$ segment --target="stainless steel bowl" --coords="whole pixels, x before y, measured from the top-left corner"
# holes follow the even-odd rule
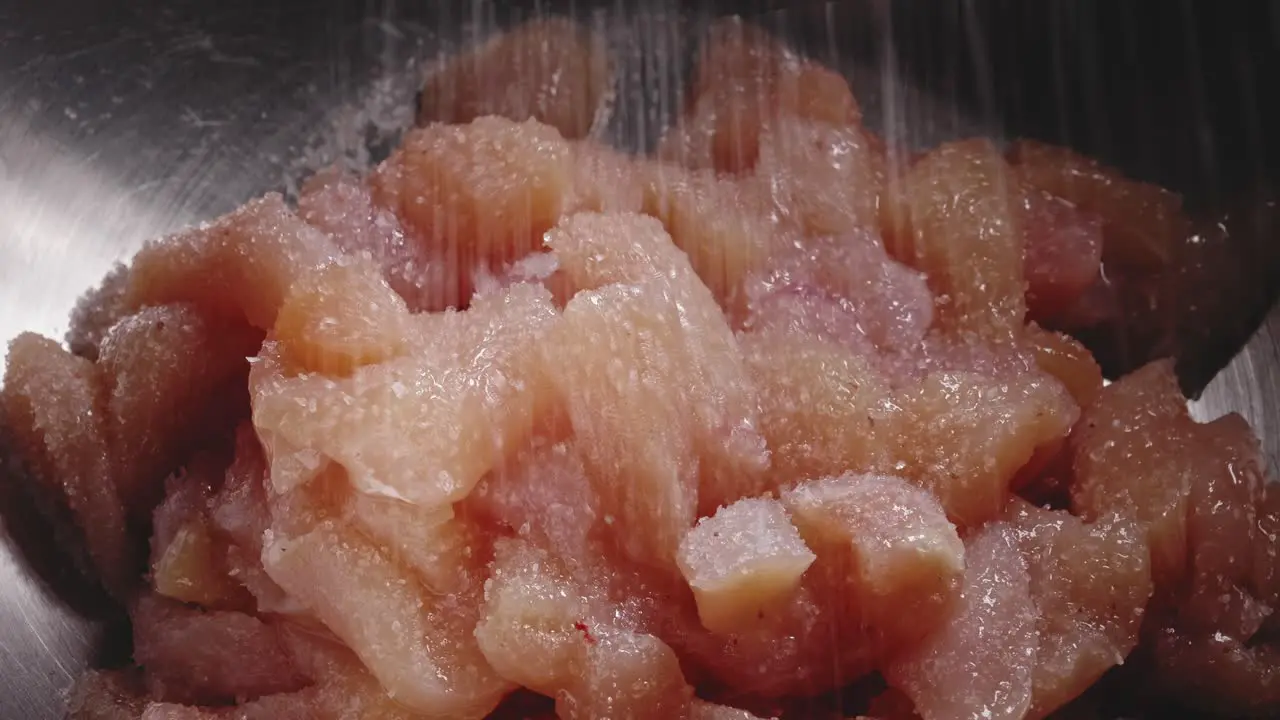
[[[414,92],[422,69],[436,58],[497,26],[543,10],[573,10],[609,34],[621,61],[610,141],[638,150],[648,149],[674,113],[699,27],[714,14],[736,9],[798,40],[808,52],[847,71],[872,123],[913,146],[974,133],[998,136],[1033,135],[1073,146],[1184,192],[1195,209],[1209,213],[1276,180],[1280,142],[1275,87],[1280,26],[1280,3],[1151,3],[888,0],[826,3],[769,3],[583,2],[501,3],[255,2],[0,0],[0,308],[0,341],[30,329],[57,336],[76,297],[147,238],[214,216],[266,190],[285,188],[330,161],[363,164],[385,152],[413,116]],[[55,556],[33,515],[13,500],[2,502],[8,538],[0,555],[0,718],[34,720],[60,716],[63,693],[86,664],[121,657],[118,617]],[[1184,378],[1193,390],[1213,378],[1193,407],[1204,418],[1240,410],[1260,433],[1273,464],[1280,455],[1280,313],[1275,312],[1255,331],[1271,303],[1269,270],[1201,288],[1206,297],[1243,298],[1233,321],[1207,329],[1184,366]],[[1280,241],[1265,222],[1243,240],[1263,244]]]

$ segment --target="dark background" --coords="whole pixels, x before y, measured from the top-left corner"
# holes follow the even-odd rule
[[[640,2],[636,0],[481,3],[300,0],[206,2],[3,0],[0,4],[0,97],[76,97],[92,110],[111,89],[130,91],[133,72],[147,71],[163,82],[152,91],[170,104],[237,106],[233,92],[266,93],[305,79],[338,94],[367,79],[376,45],[386,42],[355,30],[371,21],[409,22],[458,40],[461,26],[503,24],[537,12],[637,14],[658,8],[684,15],[690,34],[705,17],[728,11],[765,15],[765,22],[803,41],[821,58],[833,43],[842,55],[880,64],[892,39],[900,73],[931,93],[957,103],[1010,135],[1031,135],[1072,145],[1137,175],[1186,192],[1193,204],[1212,203],[1228,193],[1275,178],[1280,162],[1280,138],[1270,131],[1280,120],[1277,74],[1280,70],[1280,2],[1257,0],[1231,2],[1104,0],[845,0],[841,2]],[[226,57],[255,57],[267,63],[251,72],[226,72],[206,67],[179,45],[196,33],[213,40]]]
[[[1103,0],[845,0],[841,2],[639,2],[635,0],[483,3],[326,1],[128,2],[101,0],[97,2],[4,0],[0,6],[0,95],[65,96],[85,91],[72,83],[78,74],[101,84],[86,91],[98,95],[139,67],[182,76],[154,91],[174,102],[224,99],[229,93],[210,88],[226,74],[202,72],[174,46],[185,32],[202,32],[230,52],[276,61],[291,71],[277,83],[306,76],[339,92],[365,74],[370,40],[351,30],[370,20],[414,23],[457,38],[463,25],[505,23],[536,12],[569,12],[588,17],[602,8],[614,14],[679,8],[693,28],[700,18],[731,10],[751,15],[781,10],[770,22],[809,42],[820,57],[833,40],[842,54],[879,62],[892,38],[901,72],[927,89],[982,115],[1012,135],[1031,135],[1062,142],[1101,157],[1134,174],[1186,191],[1192,202],[1211,202],[1221,195],[1275,176],[1280,160],[1280,140],[1270,131],[1280,120],[1277,97],[1280,48],[1280,2],[1256,0],[1234,2]],[[260,77],[252,85],[267,88],[273,81]]]

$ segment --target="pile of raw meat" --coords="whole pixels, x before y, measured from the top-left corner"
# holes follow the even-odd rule
[[[684,115],[654,158],[629,157],[586,139],[603,97],[600,46],[566,23],[543,22],[494,41],[424,93],[423,124],[367,178],[327,172],[310,180],[295,208],[270,194],[210,224],[150,243],[87,298],[73,318],[69,346],[30,334],[13,341],[0,400],[8,454],[133,622],[135,667],[89,673],[70,697],[73,718],[686,718],[816,717],[1043,718],[1066,706],[1122,663],[1132,690],[1231,717],[1280,713],[1280,654],[1271,613],[1280,603],[1280,494],[1266,487],[1256,438],[1237,415],[1198,425],[1190,417],[1169,363],[1155,363],[1106,386],[1088,350],[1058,329],[1087,325],[1108,314],[1113,278],[1148,274],[1175,261],[1188,229],[1179,198],[1055,146],[965,139],[908,157],[866,130],[846,80],[737,22],[717,26],[703,49]],[[563,51],[505,81],[502,68],[533,44]]]

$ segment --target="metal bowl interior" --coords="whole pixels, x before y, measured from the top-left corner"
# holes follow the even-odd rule
[[[60,337],[74,299],[144,240],[223,213],[263,191],[295,188],[299,179],[333,161],[366,166],[388,150],[413,117],[415,91],[423,69],[443,54],[536,11],[571,9],[608,34],[620,60],[615,111],[605,134],[610,143],[647,151],[676,112],[697,36],[707,19],[728,9],[750,14],[848,74],[872,124],[914,147],[972,134],[1006,137],[1028,135],[1067,144],[1186,194],[1189,206],[1210,213],[1250,197],[1272,216],[1261,191],[1275,182],[1280,146],[1276,95],[1267,83],[1279,70],[1280,3],[1152,3],[877,0],[824,3],[705,3],[694,7],[673,2],[482,3],[257,2],[101,2],[0,0],[0,308],[0,341],[28,329]],[[119,659],[128,647],[116,612],[50,553],[47,531],[5,483],[5,541],[0,554],[0,717],[27,720],[60,717],[64,692],[85,665]],[[1280,311],[1263,322],[1274,296],[1270,289],[1250,295],[1236,322],[1211,336],[1184,381],[1202,395],[1192,406],[1202,418],[1239,410],[1257,427],[1273,465],[1280,454]],[[1247,242],[1280,241],[1267,219]],[[1230,292],[1231,277],[1204,293]]]

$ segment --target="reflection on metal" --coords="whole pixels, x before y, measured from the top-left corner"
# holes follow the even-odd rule
[[[1190,403],[1192,415],[1198,420],[1207,421],[1231,412],[1238,412],[1250,423],[1261,441],[1264,455],[1269,465],[1271,480],[1280,480],[1280,402],[1280,334],[1280,306],[1278,306],[1241,352],[1212,381],[1199,399]]]

